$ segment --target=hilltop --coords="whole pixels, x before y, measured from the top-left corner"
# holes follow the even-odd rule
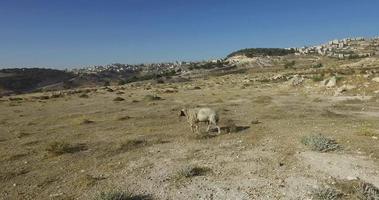
[[[379,51],[379,38],[371,38],[367,39],[359,37],[331,41],[325,44],[307,47],[282,49],[278,48],[249,48],[236,51],[228,55],[222,59],[196,62],[151,63],[153,64],[138,64],[134,65],[117,63],[103,66],[96,66],[66,71],[33,68],[29,69],[6,69],[0,70],[0,95],[16,94],[37,91],[45,91],[91,87],[97,86],[120,85],[132,82],[148,80],[155,81],[156,83],[186,81],[188,78],[202,76],[209,74],[223,74],[240,72],[252,67],[261,67],[284,66],[289,67],[296,64],[293,62],[303,63],[310,55],[321,60],[329,60],[333,62],[332,58],[339,60],[346,60],[361,59],[375,56]]]

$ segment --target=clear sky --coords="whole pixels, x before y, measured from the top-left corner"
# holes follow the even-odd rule
[[[201,60],[222,57],[235,50],[251,47],[294,47],[306,45],[323,43],[329,40],[351,36],[360,36],[369,37],[379,35],[379,0],[319,0],[315,1],[305,0],[0,0],[0,68],[30,66],[62,68],[95,64],[156,62],[182,60]]]

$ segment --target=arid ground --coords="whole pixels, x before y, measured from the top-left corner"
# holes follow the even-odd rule
[[[35,93],[1,98],[0,106],[0,199],[96,199],[103,192],[127,192],[134,195],[134,199],[312,199],[329,192],[333,195],[342,195],[342,199],[370,199],[360,187],[372,187],[372,197],[378,198],[375,187],[379,187],[379,99],[377,94],[369,91],[379,90],[379,84],[359,74],[339,78],[339,83],[331,89],[321,86],[318,80],[307,79],[300,85],[294,85],[289,81],[257,81],[257,77],[270,76],[272,72],[250,72],[193,79],[189,82],[178,83],[152,84],[146,82],[134,83],[122,86],[101,87],[64,93]],[[178,116],[181,107],[213,107],[219,111],[222,133],[218,136],[216,130],[205,134],[205,125],[201,125],[201,134],[192,133],[185,119]],[[306,143],[304,138],[319,135],[329,139],[337,148],[318,151]],[[335,95],[336,89],[351,80],[360,81],[355,88],[367,88],[368,93],[358,89]],[[363,79],[367,80],[368,86],[359,86]]]

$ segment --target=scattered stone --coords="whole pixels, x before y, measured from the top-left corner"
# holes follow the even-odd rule
[[[302,76],[298,75],[294,75],[292,79],[291,78],[290,82],[292,86],[297,86],[301,85],[304,81],[304,78]]]

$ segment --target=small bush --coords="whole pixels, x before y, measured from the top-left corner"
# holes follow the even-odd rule
[[[23,100],[23,98],[17,97],[9,97],[9,101],[19,101]]]
[[[326,152],[337,150],[341,148],[341,146],[334,140],[326,137],[320,134],[321,135],[311,135],[303,137],[302,142],[304,145],[308,146],[313,150],[315,151]]]
[[[312,68],[322,68],[323,66],[323,64],[321,63],[319,63],[314,65],[313,64]]]
[[[85,145],[81,144],[77,144],[75,145],[69,144],[65,142],[53,142],[46,148],[46,152],[47,151],[53,154],[58,155],[64,154],[67,153],[74,153],[79,151],[84,150],[86,149]]]
[[[124,85],[128,82],[124,80],[123,80],[119,80],[118,83],[118,85]]]
[[[292,62],[287,62],[284,64],[284,68],[286,69],[293,68],[295,66],[296,62],[294,61],[290,61]]]
[[[151,200],[152,198],[148,195],[134,195],[128,192],[122,191],[110,191],[108,192],[101,192],[95,200]]]
[[[114,101],[124,101],[125,99],[121,97],[116,97],[116,98],[112,100]]]
[[[185,178],[189,178],[197,176],[203,176],[207,174],[210,170],[210,169],[205,167],[191,166],[187,166],[178,171],[177,176],[176,178],[178,179]]]
[[[128,140],[124,142],[121,143],[119,147],[119,150],[122,151],[128,151],[136,149],[147,145],[148,144],[146,140],[140,139],[134,139],[132,140]]]
[[[117,120],[121,121],[130,119],[132,117],[128,116],[120,116],[122,117],[118,117]]]
[[[95,122],[93,121],[88,119],[84,119],[79,123],[82,124],[91,124]]]
[[[147,101],[153,101],[162,100],[162,98],[156,95],[147,95],[143,98]]]
[[[334,200],[343,199],[341,198],[345,195],[343,193],[332,188],[321,188],[319,189],[314,191],[312,197],[313,195],[313,199],[318,200]]]
[[[81,98],[88,98],[90,97],[86,94],[82,94],[78,96]]]
[[[314,75],[311,77],[312,81],[316,82],[320,82],[320,81],[324,80],[324,77],[321,75]]]
[[[104,84],[104,86],[110,86],[110,81],[105,81]]]
[[[362,182],[358,185],[359,186],[355,188],[357,197],[360,199],[369,200],[378,200],[379,198],[379,189],[373,185],[369,183]]]

